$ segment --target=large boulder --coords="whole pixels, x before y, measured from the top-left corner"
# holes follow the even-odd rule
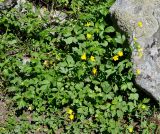
[[[153,97],[157,100],[160,101],[160,0],[116,0],[116,1],[110,10],[112,16],[115,21],[120,29],[128,34],[130,38],[130,42],[133,48],[134,48],[132,54],[132,60],[134,65],[133,69],[135,73],[136,76],[135,81],[137,85],[143,89]]]

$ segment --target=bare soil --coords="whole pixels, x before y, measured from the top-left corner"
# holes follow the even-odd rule
[[[8,109],[6,104],[5,101],[1,100],[0,101],[0,125],[5,123],[6,120],[8,115]]]

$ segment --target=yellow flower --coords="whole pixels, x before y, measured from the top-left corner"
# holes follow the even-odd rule
[[[92,23],[88,22],[84,25],[87,27],[91,26],[91,24]]]
[[[70,120],[74,120],[74,115],[72,114],[70,114],[69,117]]]
[[[138,27],[142,28],[143,26],[143,24],[140,20],[138,23]]]
[[[87,39],[91,39],[92,37],[92,35],[88,33],[87,35]]]
[[[114,61],[117,61],[118,59],[118,55],[115,55],[113,58]]]
[[[132,39],[135,41],[137,41],[137,38],[135,37]]]
[[[131,134],[133,131],[133,127],[131,125],[128,129]]]
[[[121,51],[119,51],[118,54],[118,56],[121,56],[119,57],[123,56],[123,52]]]
[[[137,75],[140,75],[141,74],[141,70],[139,69],[137,69],[136,72]]]
[[[86,53],[83,53],[83,55],[81,57],[82,60],[86,60],[87,56],[86,58]]]
[[[90,60],[94,62],[95,61],[95,57],[93,55],[92,57],[91,55]]]
[[[69,108],[67,110],[68,115],[69,114],[73,114],[73,110]]]
[[[141,108],[143,109],[146,109],[146,106],[144,105],[143,104]]]
[[[97,70],[98,69],[94,68],[93,67],[92,72],[95,76],[97,72]]]

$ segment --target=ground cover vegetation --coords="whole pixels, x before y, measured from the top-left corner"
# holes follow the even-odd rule
[[[128,43],[125,35],[120,32],[114,27],[110,17],[109,9],[115,0],[56,0],[52,1],[42,1],[36,5],[36,10],[33,10],[33,3],[28,2],[19,8],[13,8],[7,11],[1,11],[0,20],[0,70],[1,88],[3,92],[7,94],[12,101],[12,106],[15,112],[8,116],[7,120],[0,128],[0,132],[5,134],[10,133],[43,133],[86,134],[105,134],[109,133],[113,134],[136,133],[149,134],[158,132],[158,124],[151,118],[156,111],[154,108],[156,103],[151,103],[150,98],[145,98],[144,94],[137,90],[133,82],[134,76],[132,70],[131,54],[132,49]],[[67,17],[63,21],[57,18],[51,17],[51,11],[60,10],[66,13]],[[44,5],[43,16],[40,15],[40,7]]]

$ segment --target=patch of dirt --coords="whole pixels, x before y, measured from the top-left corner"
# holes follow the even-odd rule
[[[7,97],[6,92],[5,94],[5,89],[4,91],[1,85],[0,86],[0,127],[3,127],[8,117],[9,113],[11,113],[11,109],[10,108],[11,102]]]
[[[8,116],[8,111],[7,104],[4,102],[6,101],[0,100],[0,124],[4,124]]]
[[[154,113],[153,117],[149,118],[151,119],[149,120],[157,125],[157,128],[155,134],[160,134],[160,111],[155,113]]]

